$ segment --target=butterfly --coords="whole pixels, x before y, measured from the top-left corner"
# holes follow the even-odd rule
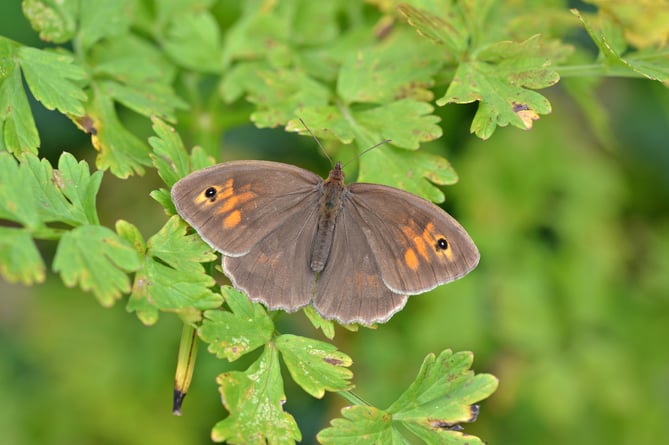
[[[336,164],[325,180],[310,171],[288,164],[258,160],[226,162],[194,172],[177,182],[171,190],[171,196],[178,212],[210,246],[223,254],[222,267],[234,286],[247,294],[251,300],[262,303],[271,310],[295,311],[309,304],[323,317],[345,324],[356,323],[366,325],[385,322],[405,305],[408,296],[422,293],[463,276],[475,268],[479,260],[479,253],[472,239],[457,221],[435,204],[403,190],[377,184],[361,183],[345,184],[341,162]]]

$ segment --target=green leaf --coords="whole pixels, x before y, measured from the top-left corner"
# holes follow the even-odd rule
[[[3,180],[0,184],[0,217],[20,223],[33,232],[33,236],[43,238],[53,238],[58,236],[59,230],[47,228],[44,223],[53,222],[60,222],[73,226],[89,224],[99,224],[96,209],[96,197],[102,176],[101,171],[90,174],[88,166],[84,161],[78,163],[71,154],[65,152],[60,157],[58,170],[54,170],[47,160],[38,158],[31,154],[25,154],[19,165],[8,153],[0,153],[0,170]]]
[[[487,374],[476,375],[469,369],[473,361],[473,354],[466,352],[453,353],[449,350],[445,350],[437,358],[433,353],[426,357],[416,378],[410,386],[387,410],[394,414],[394,419],[403,422],[419,424],[428,428],[442,427],[475,420],[476,412],[472,404],[486,398],[496,390],[498,382],[494,376]]]
[[[345,144],[350,144],[356,139],[356,127],[351,115],[347,116],[343,114],[341,109],[335,106],[326,105],[313,107],[308,106],[301,109],[296,113],[298,117],[308,124],[309,128],[316,137],[320,139],[335,139]],[[298,118],[293,118],[286,123],[286,131],[295,132],[302,134],[309,135],[302,122]],[[373,136],[367,138],[372,140]],[[358,146],[365,145],[358,143]]]
[[[346,144],[356,141],[360,152],[386,139],[390,139],[392,144],[404,148],[413,150],[418,148],[421,142],[430,141],[442,136],[442,130],[437,124],[440,119],[436,116],[432,115],[433,107],[425,102],[420,102],[410,99],[404,99],[374,108],[354,109],[337,108],[333,106],[312,107],[306,106],[297,113],[309,126],[316,137],[327,139],[335,138]],[[287,131],[296,131],[303,134],[308,133],[299,119],[294,118],[288,122],[286,127]]]
[[[134,134],[130,132],[121,124],[116,113],[112,99],[96,88],[93,99],[88,105],[87,113],[97,122],[97,133],[92,135],[92,143],[99,152],[95,165],[102,170],[109,169],[116,176],[120,178],[126,178],[134,173],[143,174],[145,165],[150,165],[149,147],[138,139]]]
[[[443,192],[432,184],[449,185],[458,182],[458,176],[448,161],[440,156],[425,152],[411,152],[388,146],[369,151],[361,158],[358,178],[358,182],[366,182],[383,184],[403,189],[433,202],[442,203],[445,198]]]
[[[43,221],[61,221],[73,226],[88,224],[99,225],[96,206],[96,198],[102,178],[102,172],[96,171],[91,176],[88,164],[84,161],[77,162],[72,154],[65,152],[59,158],[58,170],[54,171],[48,161],[40,160],[32,156],[27,158],[27,166],[33,177],[33,189],[40,202],[40,213]]]
[[[122,84],[131,85],[135,87],[146,86],[150,84],[159,84],[167,86],[172,84],[178,70],[159,49],[148,41],[133,34],[127,34],[103,41],[95,45],[91,52],[90,60],[94,76],[105,79],[112,79]]]
[[[96,208],[96,196],[98,192],[102,178],[103,172],[97,171],[91,175],[87,163],[84,161],[77,162],[75,158],[69,153],[63,153],[59,159],[58,169],[59,179],[56,184],[71,205],[70,214],[81,214],[80,221],[92,224],[99,224]]]
[[[305,106],[321,106],[327,103],[331,94],[325,86],[301,72],[282,70],[280,71],[263,71],[256,74],[257,83],[250,85],[254,90],[249,90],[248,100],[256,104],[258,108],[250,117],[259,128],[283,125],[295,116],[296,111]]]
[[[56,52],[26,47],[21,47],[18,52],[18,58],[27,83],[32,93],[46,108],[51,110],[56,109],[64,113],[80,116],[84,114],[84,108],[83,103],[88,99],[81,86],[87,78],[86,72],[79,66],[73,63],[73,57],[63,51]]]
[[[538,119],[540,114],[548,114],[551,110],[551,105],[545,97],[531,90],[551,86],[558,82],[559,78],[558,72],[550,68],[552,58],[559,58],[567,51],[565,46],[543,44],[538,35],[519,43],[507,41],[498,42],[478,51],[469,59],[458,66],[455,76],[446,93],[437,103],[441,106],[451,103],[468,103],[479,101],[479,107],[470,130],[484,140],[491,136],[497,126],[504,126],[511,124],[522,129],[530,129],[534,120]]]
[[[72,39],[75,35],[77,24],[77,15],[80,2],[76,0],[23,0],[22,5],[23,13],[30,22],[33,29],[39,32],[40,39],[44,41],[56,43],[63,43]]]
[[[215,425],[211,435],[214,441],[250,445],[292,445],[301,439],[301,434],[293,417],[282,409],[286,399],[284,393],[280,370],[278,352],[270,342],[259,357],[245,372],[233,371],[219,375],[217,379],[225,408],[230,412],[229,416]]]
[[[106,227],[91,225],[83,225],[63,234],[57,249],[53,264],[54,271],[59,272],[64,283],[70,287],[78,284],[84,291],[92,291],[103,306],[111,306],[122,293],[130,292],[130,283],[127,273],[137,270],[140,265],[139,256],[128,242]]]
[[[296,2],[280,2],[272,4],[267,7],[261,7],[261,3],[256,1],[243,2],[243,9],[241,17],[227,30],[223,50],[223,59],[224,66],[229,66],[234,60],[249,60],[266,58],[270,69],[287,66],[292,57],[291,50],[286,42],[293,31],[291,18],[295,16],[295,10],[300,4]]]
[[[210,289],[215,283],[214,279],[206,273],[201,263],[212,261],[216,258],[210,247],[205,244],[197,234],[184,236],[188,226],[177,216],[173,216],[159,232],[149,239],[142,266],[136,274],[127,308],[130,311],[135,311],[142,322],[148,325],[156,323],[159,310],[179,311],[196,309],[203,310],[219,307],[222,301],[221,296]],[[128,234],[135,239],[136,235]]]
[[[152,118],[153,130],[157,136],[153,136],[149,138],[149,143],[153,149],[151,156],[152,162],[158,173],[165,183],[170,187],[180,179],[190,173],[190,160],[184,146],[181,138],[174,128],[157,118]]]
[[[386,444],[390,445],[399,444],[405,445],[409,443],[392,427],[392,415],[375,407],[358,405],[345,407],[341,411],[343,418],[336,418],[331,421],[331,426],[319,432],[317,436],[319,443],[326,445],[367,445]]]
[[[2,142],[0,146],[4,146],[7,151],[18,155],[22,153],[32,153],[36,154],[40,143],[40,139],[23,85],[17,59],[18,44],[0,36],[0,68],[2,72],[0,76],[0,118]]]
[[[458,55],[464,52],[467,48],[469,41],[469,35],[467,31],[466,20],[458,4],[450,1],[437,1],[432,8],[435,12],[415,7],[411,5],[404,3],[398,6],[398,10],[407,18],[408,23],[416,29],[418,33],[426,37],[436,43],[445,45],[452,54]]]
[[[436,124],[441,120],[437,116],[430,114],[434,110],[432,106],[424,102],[420,102],[410,99],[403,99],[384,106],[362,111],[354,112],[354,116],[358,125],[365,127],[368,133],[377,140],[371,141],[361,141],[365,146],[358,144],[360,149],[364,149],[385,139],[390,139],[395,146],[407,149],[418,149],[421,142],[431,141],[442,136],[442,129]]]
[[[474,375],[469,369],[472,363],[472,354],[468,352],[453,353],[449,350],[445,350],[437,357],[433,354],[427,355],[415,380],[407,389],[389,408],[382,410],[367,406],[356,406],[344,408],[341,412],[345,419],[334,419],[329,427],[319,433],[318,438],[322,444],[365,444],[388,443],[410,443],[408,438],[402,436],[407,429],[427,443],[450,444],[482,444],[481,439],[459,432],[461,423],[476,421],[478,407],[473,404],[487,397],[496,390],[498,381],[494,376],[487,374]]]
[[[176,16],[168,28],[167,37],[164,46],[167,53],[178,63],[184,67],[197,71],[217,73],[221,71],[222,63],[222,57],[211,57],[222,54],[220,42],[220,31],[217,23],[213,16],[207,11],[190,12]]]
[[[181,16],[191,11],[204,10],[210,9],[218,0],[164,0],[154,4],[155,13],[158,23],[165,23],[173,19],[173,18]]]
[[[242,356],[269,342],[272,336],[274,325],[261,304],[251,302],[246,295],[229,286],[223,286],[221,290],[230,312],[223,310],[212,310],[205,312],[203,321],[198,333],[204,342],[209,343],[209,351],[220,358],[225,358],[229,361],[233,361]]]
[[[414,424],[406,424],[405,427],[414,434],[428,444],[461,445],[485,445],[486,443],[478,437],[462,433],[458,431],[459,425],[452,427],[448,425],[441,426],[431,429],[424,428]]]
[[[24,229],[11,228],[0,226],[0,274],[7,282],[14,283],[20,282],[26,285],[43,282],[45,278],[45,266],[39,252],[32,239],[30,232]]]
[[[150,238],[147,244],[149,256],[158,258],[163,262],[172,267],[188,273],[199,274],[204,274],[204,269],[201,263],[214,261],[217,257],[210,246],[205,243],[197,233],[193,233],[189,235],[185,235],[189,227],[179,216],[172,216],[156,235]]]
[[[158,83],[148,83],[141,85],[126,85],[112,81],[98,82],[99,88],[116,101],[134,111],[147,117],[156,116],[172,121],[176,121],[175,110],[188,108],[187,104],[176,96],[171,86]]]
[[[94,1],[85,1],[80,3],[80,28],[76,39],[84,50],[91,48],[94,44],[102,39],[122,35],[126,33],[130,25],[130,20],[132,16],[132,3],[127,0],[98,0]]]
[[[667,60],[666,53],[660,51],[648,50],[629,54],[624,57],[622,55],[626,46],[622,36],[622,30],[619,26],[607,21],[605,21],[601,29],[597,29],[587,20],[582,15],[577,9],[571,9],[571,12],[582,22],[588,33],[598,48],[607,66],[614,67],[619,66],[624,67],[642,75],[647,78],[664,82],[669,81],[669,63]]]
[[[378,103],[387,103],[395,101],[399,98],[411,98],[415,100],[430,101],[434,98],[429,88],[434,84],[433,77],[441,67],[443,57],[431,43],[422,39],[409,30],[398,31],[380,44],[352,52],[341,67],[337,82],[337,93],[347,103],[359,102]]]
[[[140,256],[144,255],[146,248],[146,243],[138,228],[132,224],[124,220],[118,220],[115,225],[116,232],[120,236],[127,241],[133,246],[135,250]]]
[[[276,337],[275,343],[294,381],[309,394],[317,398],[322,398],[326,391],[344,391],[352,388],[350,381],[352,373],[348,368],[352,363],[351,357],[339,351],[334,345],[313,339],[287,334]]]
[[[36,230],[43,224],[40,218],[37,198],[34,193],[34,189],[33,184],[24,164],[17,163],[13,156],[5,152],[0,152],[0,218],[16,222],[24,226],[30,230]]]
[[[321,329],[325,337],[329,339],[333,339],[335,335],[334,322],[330,320],[325,319],[316,312],[312,305],[308,305],[303,308],[304,313],[312,324],[316,329]]]
[[[98,84],[99,88],[118,102],[135,111],[146,116],[160,116],[171,121],[175,121],[175,113],[177,109],[185,109],[188,105],[176,95],[172,86],[176,73],[176,68],[158,49],[145,40],[133,35],[124,35],[95,45],[92,52],[91,60],[94,76],[102,79]]]

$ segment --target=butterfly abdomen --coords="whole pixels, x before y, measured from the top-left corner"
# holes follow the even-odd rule
[[[320,208],[318,226],[313,245],[310,267],[313,272],[321,272],[324,268],[327,262],[330,252],[334,236],[334,231],[337,217],[341,210],[343,205],[343,198],[346,188],[343,182],[343,177],[340,164],[338,164],[339,170],[335,168],[328,179],[323,183],[323,191],[319,203]]]

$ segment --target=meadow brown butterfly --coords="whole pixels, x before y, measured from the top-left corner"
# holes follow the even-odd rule
[[[261,302],[271,310],[280,309],[291,312],[310,304],[321,316],[346,324],[357,323],[366,325],[385,322],[405,305],[407,296],[422,293],[467,274],[478,264],[479,254],[475,244],[458,222],[436,205],[410,193],[383,185],[360,183],[345,185],[341,162],[337,163],[326,180],[311,172],[288,164],[264,161],[234,161],[220,164],[194,172],[177,182],[170,192],[178,212],[200,235],[212,247],[223,254],[223,270],[235,287],[245,292],[252,301]]]

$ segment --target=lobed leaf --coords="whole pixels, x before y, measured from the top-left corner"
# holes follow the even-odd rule
[[[407,18],[408,23],[416,29],[418,33],[428,38],[434,42],[446,46],[451,53],[458,55],[464,52],[467,48],[469,41],[469,36],[466,25],[467,21],[458,4],[450,1],[437,1],[430,10],[416,7],[406,3],[400,4],[397,10]]]
[[[83,49],[87,50],[100,40],[126,34],[130,26],[133,2],[126,0],[96,0],[95,2],[85,1],[80,3],[80,9],[78,18],[80,27],[77,34],[77,40]]]
[[[308,305],[303,308],[303,312],[311,323],[316,329],[320,329],[325,337],[329,339],[333,339],[335,335],[334,322],[330,320],[325,319],[317,313],[315,309],[310,305]]]
[[[259,128],[274,127],[284,124],[294,117],[294,110],[307,106],[322,106],[327,104],[331,93],[324,85],[301,72],[286,70],[259,71],[253,76],[249,77],[245,83],[245,88],[249,91],[248,100],[255,104],[257,108],[250,117]]]
[[[32,185],[32,179],[28,173],[24,163],[20,164],[15,160],[13,156],[5,152],[0,152],[0,218],[18,223],[31,230],[36,230],[43,225],[40,215],[38,201]]]
[[[54,271],[59,272],[63,281],[69,288],[78,284],[84,291],[92,291],[103,306],[111,306],[120,295],[130,291],[130,283],[127,273],[139,269],[141,263],[136,252],[128,242],[106,227],[91,225],[83,225],[64,233],[59,243],[53,263]]]
[[[318,441],[323,444],[342,444],[413,443],[405,436],[405,431],[410,431],[426,443],[445,444],[482,444],[479,438],[462,433],[460,424],[464,422],[474,422],[478,413],[478,406],[472,404],[489,396],[497,388],[497,380],[494,376],[486,374],[475,375],[469,369],[472,362],[472,354],[468,352],[461,352],[454,354],[449,350],[445,350],[437,357],[433,354],[427,355],[415,380],[399,398],[384,411],[370,406],[355,406],[347,407],[342,410],[343,419],[334,419],[329,427],[318,433]]]
[[[301,434],[293,417],[282,409],[286,399],[284,393],[277,350],[270,342],[261,355],[245,372],[233,371],[219,375],[217,380],[224,405],[229,412],[228,417],[216,424],[212,432],[212,440],[219,442],[227,442],[233,444],[258,445],[292,445],[301,439]]]
[[[75,35],[77,24],[77,16],[80,2],[76,0],[23,0],[22,5],[23,13],[30,22],[34,30],[38,31],[40,39],[48,42],[59,43],[63,43],[72,39]]]
[[[153,136],[149,138],[149,143],[153,149],[153,153],[150,155],[153,163],[159,175],[168,187],[172,186],[181,178],[190,173],[190,160],[184,146],[181,138],[174,128],[166,124],[155,116],[152,120],[153,125],[152,127],[157,136]]]
[[[7,282],[14,283],[18,282],[28,285],[44,282],[45,276],[45,265],[29,231],[24,229],[5,227],[0,226],[0,274]]]
[[[117,102],[138,113],[148,117],[157,116],[172,121],[176,121],[175,111],[178,109],[184,109],[188,108],[187,104],[180,99],[174,92],[171,86],[159,83],[149,83],[134,85],[126,85],[112,81],[98,82],[98,86],[107,95],[112,98]]]
[[[469,352],[459,352],[454,354],[449,350],[445,350],[437,357],[433,354],[427,355],[415,380],[407,389],[387,410],[393,414],[394,419],[407,423],[415,423],[427,428],[441,428],[458,424],[462,422],[470,422],[476,419],[477,409],[471,405],[485,398],[494,392],[497,386],[497,379],[491,375],[485,374],[474,375],[470,369],[474,356]]]
[[[4,180],[0,184],[0,217],[21,224],[31,232],[33,237],[48,239],[59,238],[62,230],[49,227],[45,223],[60,222],[73,226],[92,224],[98,224],[95,202],[101,179],[102,173],[97,171],[91,175],[87,164],[83,161],[77,163],[71,154],[64,152],[59,159],[59,170],[54,170],[47,160],[38,158],[31,154],[25,154],[19,164],[9,153],[0,153],[0,174]]]
[[[96,132],[92,136],[92,143],[99,152],[95,165],[102,170],[108,169],[116,176],[120,178],[126,178],[134,173],[143,174],[145,165],[150,165],[149,148],[121,124],[116,113],[112,99],[99,89],[95,87],[92,101],[88,103],[86,112],[95,122]]]
[[[220,358],[225,358],[230,362],[268,343],[271,339],[274,329],[274,325],[261,304],[251,302],[246,295],[229,286],[223,286],[221,290],[230,311],[220,310],[211,310],[205,312],[202,324],[198,331],[203,341],[209,343],[209,351]]]
[[[649,79],[664,82],[669,81],[669,62],[665,54],[661,52],[652,50],[646,50],[622,56],[626,48],[626,44],[623,39],[622,34],[622,30],[616,25],[610,22],[604,22],[604,25],[599,29],[595,27],[587,20],[583,16],[577,9],[570,10],[583,24],[588,33],[598,48],[607,66],[612,67],[621,66],[640,74]],[[657,14],[661,14],[658,10]]]
[[[16,48],[13,43],[4,38],[0,37],[0,50],[3,54],[2,61],[2,73],[0,79],[0,118],[2,142],[0,146],[11,153],[18,155],[25,153],[37,154],[40,143],[40,139],[22,81],[18,63],[14,61]]]
[[[360,166],[358,180],[362,182],[378,183],[400,188],[437,203],[443,202],[445,198],[443,192],[433,184],[450,185],[458,182],[458,176],[448,161],[444,158],[434,154],[423,152],[410,152],[389,146],[370,151],[360,160]]]
[[[437,52],[431,43],[419,38],[415,33],[407,31],[397,31],[381,44],[367,47],[349,54],[340,69],[337,81],[337,94],[347,103],[359,102],[380,103],[390,103],[403,98],[409,98],[419,101],[429,101],[433,99],[433,95],[429,88],[434,84],[433,79],[443,64],[443,56]]]
[[[402,436],[392,425],[392,417],[390,413],[371,406],[356,405],[346,407],[341,410],[343,418],[336,418],[331,421],[331,426],[319,432],[317,436],[319,443],[326,445],[369,445],[386,444],[390,445],[399,444],[405,445],[409,443]]]
[[[204,310],[221,306],[221,296],[210,289],[215,283],[214,279],[206,273],[201,263],[214,260],[216,256],[197,234],[185,236],[187,226],[178,216],[174,216],[146,243],[147,247],[141,267],[136,274],[127,308],[131,311],[136,311],[141,321],[146,324],[153,324],[157,319],[159,310],[168,310],[177,311],[189,309]],[[128,237],[136,239],[135,246],[140,247],[143,243],[135,230],[122,226],[121,228]]]
[[[153,83],[165,85],[171,85],[176,77],[177,69],[161,51],[149,41],[132,34],[127,34],[111,39],[102,41],[94,46],[91,51],[90,60],[94,77],[105,79],[112,79],[122,84],[132,85],[136,87]]]
[[[58,52],[27,47],[20,47],[17,56],[27,83],[33,95],[48,109],[52,110],[57,109],[64,113],[80,116],[84,114],[84,108],[83,103],[88,99],[82,88],[83,82],[87,80],[87,74],[81,67],[73,63],[74,60],[72,56],[62,51]]]
[[[352,363],[351,357],[339,351],[334,345],[309,338],[287,334],[275,338],[275,343],[294,381],[309,394],[317,398],[322,398],[326,391],[344,391],[352,388],[350,381],[352,373],[348,368]]]
[[[165,50],[179,65],[196,71],[217,73],[221,71],[222,58],[217,56],[222,52],[219,26],[212,14],[204,9],[199,11],[190,11],[175,17],[168,27],[166,39],[164,43]]]
[[[551,110],[550,103],[541,95],[529,89],[545,88],[558,82],[559,76],[557,72],[550,68],[551,55],[557,55],[565,51],[563,47],[548,46],[541,43],[538,36],[534,36],[523,42],[498,42],[478,52],[476,56],[458,66],[455,76],[446,93],[436,104],[443,105],[450,103],[468,103],[479,101],[479,107],[470,130],[483,139],[490,137],[497,126],[504,126],[511,124],[522,129],[530,129],[534,120],[538,119],[540,114],[548,114]]]

